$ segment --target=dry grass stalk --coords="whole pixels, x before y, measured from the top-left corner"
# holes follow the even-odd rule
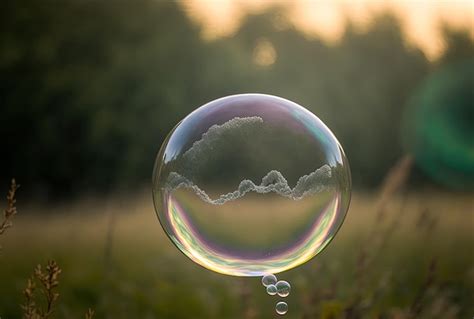
[[[23,291],[25,302],[22,306],[24,319],[45,319],[50,318],[54,311],[54,308],[59,297],[59,293],[55,291],[59,284],[59,276],[62,270],[54,260],[50,260],[44,269],[41,265],[37,265],[32,276],[28,279],[26,287]],[[16,183],[15,179],[12,179],[9,191],[7,195],[7,207],[4,211],[4,219],[0,225],[0,235],[12,226],[12,217],[17,214],[16,201],[15,195],[19,187]],[[37,284],[45,300],[45,304],[37,302]],[[85,315],[85,319],[92,319],[94,315],[94,311],[89,308]],[[44,304],[43,308],[40,304]]]
[[[35,296],[36,285],[33,279],[31,277],[29,280],[28,278],[27,286],[23,292],[23,293],[25,297],[25,303],[22,307],[24,313],[23,314],[23,318],[26,319],[41,319],[41,317],[39,313],[38,312],[36,304],[34,294]]]
[[[12,226],[12,220],[13,216],[17,214],[17,209],[15,205],[16,203],[16,197],[15,199],[16,192],[19,187],[16,183],[15,179],[12,179],[11,182],[10,188],[7,195],[7,207],[4,211],[4,218],[1,224],[0,225],[0,235],[2,235],[6,230]]]
[[[85,319],[92,319],[94,315],[94,311],[93,310],[89,308],[85,315]]]
[[[252,304],[251,294],[251,290],[249,286],[247,281],[245,279],[241,279],[243,280],[240,280],[240,284],[238,290],[239,298],[241,303],[243,316],[242,318],[245,319],[254,319],[258,317],[258,314],[255,308]]]
[[[388,172],[380,188],[378,199],[375,208],[375,212],[376,216],[374,225],[371,232],[366,240],[367,243],[382,242],[388,238],[377,238],[383,236],[387,237],[390,232],[384,232],[377,234],[381,230],[381,225],[384,219],[386,210],[388,205],[396,193],[402,189],[406,183],[410,174],[413,163],[412,156],[406,155],[399,160]],[[367,261],[368,253],[366,249],[369,245],[362,245],[358,263],[359,272],[361,271],[365,271]],[[402,203],[401,212],[403,209],[404,202]],[[394,228],[393,224],[390,228]]]
[[[356,283],[352,300],[345,310],[345,318],[359,318],[364,311],[369,305],[363,305],[362,298],[362,292],[366,290],[367,278],[371,265],[374,261],[379,253],[381,252],[397,226],[399,219],[394,219],[387,229],[383,229],[382,225],[385,219],[387,207],[393,198],[399,191],[403,189],[409,178],[413,164],[413,159],[411,155],[406,155],[399,160],[388,172],[380,188],[378,199],[375,205],[375,223],[360,250],[357,258],[355,270],[355,279]],[[403,200],[398,216],[400,216],[404,210],[405,204]]]
[[[395,194],[405,185],[410,175],[413,164],[413,157],[410,155],[405,155],[392,167],[386,175],[380,189],[377,203],[375,207],[377,212],[383,212],[393,196]]]
[[[418,230],[423,231],[425,232],[425,236],[428,237],[433,234],[433,231],[436,227],[438,223],[438,219],[429,209],[425,208],[420,213],[416,222],[415,226]]]
[[[21,306],[23,310],[23,319],[47,319],[51,317],[54,311],[59,295],[59,294],[56,290],[59,285],[59,276],[62,271],[56,262],[52,260],[43,268],[40,264],[36,267],[33,274],[30,279],[28,279],[26,288],[22,291],[25,298],[25,303]],[[89,308],[85,315],[85,319],[92,319],[94,315],[94,311]],[[38,302],[39,297],[37,293],[38,285],[42,297],[44,298],[44,302]]]
[[[356,260],[355,275],[355,285],[353,295],[346,304],[336,300],[337,281],[333,281],[333,287],[323,294],[321,290],[313,291],[310,297],[305,300],[308,306],[303,315],[303,319],[310,318],[337,318],[342,317],[348,319],[355,319],[362,318],[367,311],[382,297],[390,279],[390,274],[386,275],[380,282],[376,289],[368,296],[363,296],[367,289],[367,284],[368,276],[371,272],[371,267],[377,255],[381,251],[395,229],[396,229],[397,223],[396,219],[386,230],[382,225],[385,219],[386,211],[389,204],[395,195],[403,189],[409,177],[413,163],[413,159],[411,155],[406,155],[399,160],[389,171],[381,184],[377,201],[374,206],[375,222],[372,228],[360,249]],[[400,214],[404,209],[405,204],[403,200],[400,209]],[[323,303],[327,305],[326,310],[322,308]]]
[[[380,232],[382,228],[381,226],[385,218],[385,215],[388,205],[396,193],[400,191],[405,185],[409,177],[413,163],[413,159],[411,155],[405,155],[389,170],[380,188],[378,199],[375,205],[375,223],[366,239],[366,244],[361,246],[356,266],[356,277],[360,279],[364,274],[370,263],[375,254],[369,255],[367,248],[369,243],[378,243],[379,248],[381,248],[396,227],[397,220],[394,221],[387,231]],[[404,204],[403,202],[399,213],[403,212]],[[374,250],[373,245],[370,249]],[[378,251],[380,249],[374,249]]]
[[[28,319],[45,319],[50,318],[54,310],[54,307],[59,297],[59,293],[55,292],[59,284],[59,276],[62,271],[55,261],[49,261],[44,270],[40,264],[35,268],[34,273],[28,281],[27,286],[23,292],[26,303],[22,306],[24,313],[23,318]],[[41,292],[46,301],[45,307],[40,307],[36,301],[36,283],[39,283]]]
[[[430,287],[434,286],[437,262],[435,258],[433,258],[429,266],[427,274],[423,283],[414,299],[414,300],[410,308],[410,318],[418,318],[422,312],[424,304],[423,303],[423,299],[427,293]]]

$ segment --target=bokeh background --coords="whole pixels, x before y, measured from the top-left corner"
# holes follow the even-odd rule
[[[77,0],[2,0],[0,15],[0,131],[1,141],[0,182],[6,193],[13,176],[21,185],[13,227],[0,236],[0,318],[22,318],[23,289],[35,265],[54,258],[61,265],[60,299],[53,315],[57,318],[80,318],[89,306],[99,318],[274,318],[274,298],[267,297],[256,279],[240,279],[214,274],[193,264],[176,250],[162,232],[152,207],[150,182],[154,159],[167,133],[187,114],[204,103],[229,94],[256,92],[281,96],[305,106],[323,120],[341,141],[350,162],[354,189],[353,203],[340,233],[326,251],[306,265],[284,274],[294,285],[288,318],[470,318],[474,313],[474,78],[474,4],[470,1],[242,1]]]

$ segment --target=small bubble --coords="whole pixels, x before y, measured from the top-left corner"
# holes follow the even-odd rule
[[[276,284],[277,292],[280,297],[287,297],[290,293],[291,288],[290,284],[286,281],[278,281]]]
[[[273,295],[272,296],[277,294],[277,287],[274,285],[272,284],[267,286],[266,290],[269,295]]]
[[[276,309],[275,307],[277,314],[283,315],[286,314],[288,310],[288,306],[286,302],[281,301],[276,304]]]
[[[263,276],[262,280],[262,284],[266,287],[268,287],[270,285],[275,285],[277,283],[277,279],[275,275],[271,274],[266,274],[268,275]]]

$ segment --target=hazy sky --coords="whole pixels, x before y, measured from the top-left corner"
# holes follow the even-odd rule
[[[443,23],[455,28],[468,29],[472,38],[474,39],[474,1],[466,0],[442,1],[436,0],[296,0],[188,0],[180,2],[190,17],[202,26],[202,34],[207,39],[230,35],[238,29],[243,17],[249,13],[259,13],[271,6],[277,4],[284,8],[285,15],[280,22],[282,25],[290,23],[309,36],[320,37],[329,42],[337,42],[343,32],[346,18],[352,20],[355,25],[362,29],[369,25],[373,14],[389,9],[399,17],[402,23],[403,30],[409,43],[420,47],[430,59],[434,59],[443,51],[444,45],[438,26]]]

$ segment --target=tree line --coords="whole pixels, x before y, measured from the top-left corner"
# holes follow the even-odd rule
[[[43,196],[67,196],[84,193],[137,187],[150,182],[154,159],[168,131],[190,111],[209,101],[226,95],[247,92],[258,92],[282,96],[305,106],[317,115],[333,130],[345,149],[351,165],[354,184],[363,187],[371,187],[379,183],[385,173],[404,152],[400,138],[401,120],[408,101],[425,78],[435,70],[454,61],[473,58],[473,44],[466,31],[444,29],[447,50],[439,60],[431,63],[420,50],[405,43],[398,19],[389,13],[377,15],[368,29],[362,32],[349,23],[339,43],[330,45],[318,39],[309,39],[290,26],[282,29],[274,21],[282,15],[278,8],[260,14],[248,16],[235,36],[208,42],[201,39],[199,28],[190,21],[176,2],[145,0],[128,1],[28,0],[15,1],[6,0],[0,13],[0,71],[0,133],[2,140],[0,180],[7,181],[13,176],[25,186],[24,191]],[[260,65],[256,59],[261,42],[271,46],[274,55],[270,65]]]

